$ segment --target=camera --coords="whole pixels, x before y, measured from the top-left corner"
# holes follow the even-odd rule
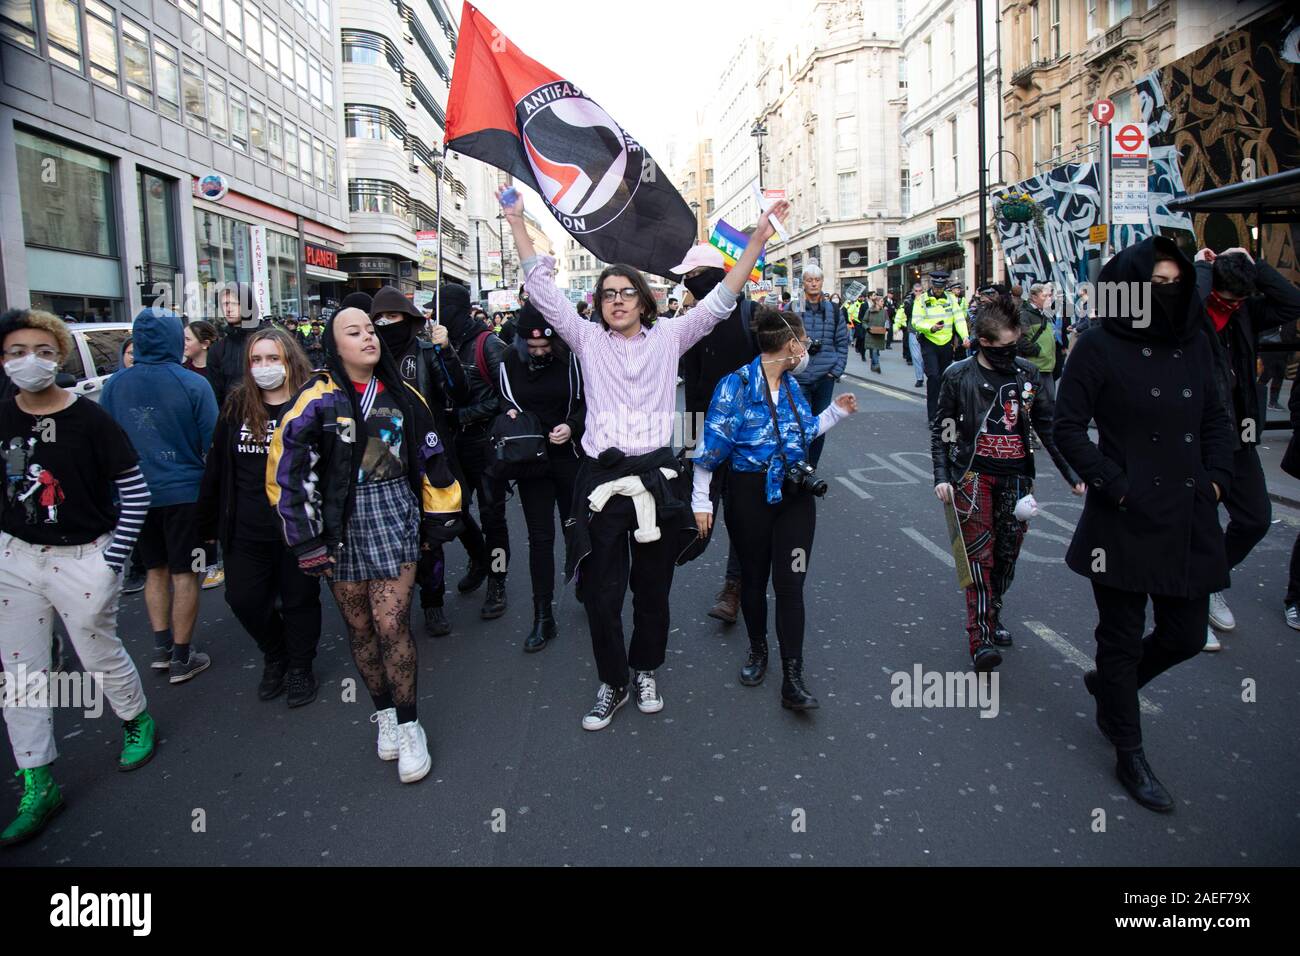
[[[806,462],[788,464],[784,479],[785,486],[792,492],[807,492],[817,497],[823,497],[828,490],[828,483],[817,476],[814,468]]]
[[[818,354],[823,347],[822,341],[818,339],[810,340],[806,350],[810,356]]]

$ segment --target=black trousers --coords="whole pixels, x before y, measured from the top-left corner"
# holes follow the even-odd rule
[[[1256,446],[1248,445],[1235,452],[1232,483],[1224,503],[1229,519],[1225,534],[1225,547],[1229,568],[1235,568],[1267,534],[1271,521],[1271,502],[1268,496],[1265,476]]]
[[[926,382],[928,418],[932,420],[936,414],[942,374],[953,361],[953,348],[951,342],[938,346],[924,336],[919,336]]]
[[[444,607],[446,565],[443,544],[435,544],[427,551],[422,550],[417,566],[416,579],[419,590],[421,609]],[[462,489],[463,500],[461,514],[462,530],[458,537],[470,560],[476,564],[485,564],[487,560],[486,547],[482,531],[469,511],[465,479],[452,442],[452,452],[447,456],[450,469]]]
[[[1154,630],[1144,637],[1145,612],[1148,594],[1125,591],[1092,582],[1099,618],[1095,633],[1097,644],[1096,661],[1099,680],[1098,699],[1102,727],[1118,749],[1129,750],[1142,747],[1138,690],[1170,667],[1196,656],[1206,643],[1209,597],[1181,598],[1150,595],[1154,613]]]
[[[529,551],[529,566],[534,601],[545,600],[549,602],[553,597],[555,574],[555,515],[558,506],[561,528],[567,520],[571,511],[580,459],[567,451],[550,459],[547,473],[539,477],[520,479],[516,482],[527,527]]]
[[[225,599],[243,628],[252,636],[267,661],[285,661],[290,669],[309,669],[315,656],[321,633],[320,579],[303,573],[290,549],[281,541],[247,541],[236,537],[230,541],[225,557]]]
[[[464,479],[462,486],[462,517],[469,519],[468,512],[472,499],[477,498],[485,547],[476,560],[487,562],[490,577],[504,580],[508,570],[510,546],[506,517],[507,482],[489,476],[486,471],[490,458],[491,444],[485,433],[482,437],[461,435],[457,439],[457,454]],[[471,560],[477,557],[471,552]]]
[[[669,626],[669,597],[675,566],[678,528],[660,524],[661,537],[657,542],[637,543],[631,536],[637,526],[633,503],[627,496],[614,495],[600,512],[593,514],[589,524],[590,552],[581,564],[582,588],[600,680],[614,687],[627,686],[630,667],[643,672],[660,668],[665,658]],[[625,650],[622,610],[626,591],[630,587],[633,598],[633,632],[630,646]]]
[[[1288,587],[1284,601],[1285,605],[1300,604],[1300,534],[1298,534],[1293,545],[1290,562]]]
[[[814,496],[806,493],[783,495],[782,501],[774,505],[767,504],[765,490],[765,473],[743,473],[734,471],[730,472],[726,504],[729,533],[739,554],[741,565],[741,608],[751,642],[764,642],[767,634],[767,595],[769,576],[774,590],[776,630],[782,659],[802,658],[805,625],[804,586],[815,531],[816,513]]]

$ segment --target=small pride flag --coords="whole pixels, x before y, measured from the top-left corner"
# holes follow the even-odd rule
[[[720,219],[716,225],[708,241],[722,252],[727,268],[734,267],[749,240],[749,236]],[[761,255],[750,275],[750,281],[757,283],[762,280],[762,272],[766,260]]]

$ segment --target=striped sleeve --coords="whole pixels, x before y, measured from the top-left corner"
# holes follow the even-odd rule
[[[105,561],[115,570],[121,570],[130,554],[140,534],[151,500],[151,494],[143,474],[137,465],[122,472],[115,479],[119,501],[119,517],[112,539],[104,553]]]
[[[301,390],[273,433],[267,456],[266,479],[267,500],[280,516],[285,543],[297,553],[300,549],[315,547],[323,530],[323,523],[320,512],[320,477],[317,470],[320,459],[319,448],[323,431],[323,405],[335,388],[329,378],[318,378]],[[339,438],[350,443],[352,436],[344,432]],[[341,419],[339,425],[350,423]]]

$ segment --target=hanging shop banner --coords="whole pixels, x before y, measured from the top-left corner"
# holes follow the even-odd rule
[[[431,230],[427,231],[417,231],[416,236],[417,259],[419,265],[418,278],[421,282],[438,280],[438,258],[437,254],[438,246],[438,232]]]

